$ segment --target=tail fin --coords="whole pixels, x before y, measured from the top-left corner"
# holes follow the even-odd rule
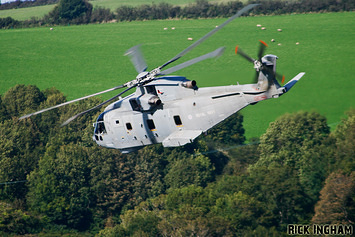
[[[302,78],[305,74],[303,71],[302,73],[300,73],[287,83],[284,87],[286,91],[284,92],[288,92],[298,81],[298,80]]]

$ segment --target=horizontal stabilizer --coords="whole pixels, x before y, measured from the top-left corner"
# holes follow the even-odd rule
[[[305,73],[303,72],[301,73],[300,73],[287,83],[284,87],[286,90],[287,93],[298,81],[300,79],[304,76]]]
[[[194,142],[192,141],[203,132],[201,131],[203,130],[183,130],[181,131],[177,131],[173,133],[165,139],[164,138],[163,145],[165,147],[171,147],[182,146],[188,143]]]

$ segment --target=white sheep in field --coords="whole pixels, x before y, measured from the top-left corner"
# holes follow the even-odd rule
[[[263,26],[260,24],[255,25],[258,27],[259,27]]]
[[[164,30],[167,30],[169,28],[164,28]]]
[[[262,27],[261,30],[266,30],[266,27]]]
[[[188,40],[191,41],[194,39],[190,37],[189,36]]]
[[[282,29],[278,29],[279,32],[282,32]]]

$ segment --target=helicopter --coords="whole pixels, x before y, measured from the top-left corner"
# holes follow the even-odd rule
[[[195,80],[190,80],[182,76],[169,76],[169,74],[204,60],[222,55],[224,51],[223,46],[209,53],[164,70],[162,69],[179,59],[230,22],[253,8],[259,4],[251,4],[239,10],[236,14],[168,61],[162,65],[148,72],[147,65],[138,45],[128,49],[125,55],[129,56],[138,74],[134,80],[107,90],[73,100],[20,117],[19,119],[24,119],[37,114],[108,92],[124,88],[120,93],[96,106],[73,116],[63,123],[62,126],[66,125],[78,117],[97,109],[111,102],[98,117],[94,125],[94,131],[93,140],[100,146],[108,148],[118,149],[123,153],[129,153],[140,149],[148,145],[161,143],[165,147],[173,147],[182,146],[188,143],[192,143],[197,137],[248,105],[252,105],[264,100],[279,97],[290,90],[305,73],[300,73],[282,87],[276,80],[282,78],[282,84],[285,77],[276,72],[276,64],[277,56],[270,54],[263,56],[267,44],[261,40],[257,59],[252,58],[237,46],[235,52],[255,65],[256,75],[253,84],[210,87],[199,88]],[[130,90],[136,88],[135,92],[123,98],[121,96]]]

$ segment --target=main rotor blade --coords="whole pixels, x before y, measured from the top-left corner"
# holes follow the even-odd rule
[[[225,48],[224,47],[220,47],[214,51],[196,58],[190,60],[183,63],[170,68],[163,71],[158,74],[159,75],[166,75],[174,72],[197,63],[206,59],[215,57],[219,56],[223,54]]]
[[[95,96],[112,91],[125,87],[127,87],[124,85],[119,85],[121,86],[114,87],[110,89],[93,94],[76,99],[60,104],[44,109],[40,110],[30,114],[25,115],[19,118],[19,120],[21,120],[32,116],[35,115],[51,110],[57,108],[73,103],[79,101]]]
[[[117,98],[135,86],[131,86],[133,87],[129,87],[117,95],[113,97],[108,100],[107,100],[96,106],[87,110],[77,114],[73,116],[64,122],[61,126],[64,126],[68,124],[72,121],[80,116],[81,116],[96,109],[97,109],[110,102]]]
[[[197,41],[187,48],[171,59],[160,67],[160,69],[164,68],[164,67],[180,58],[197,46],[200,44],[212,35],[229,23],[240,16],[246,12],[250,10],[260,4],[250,4],[245,7],[237,12],[236,14],[229,18],[229,19],[219,26],[215,28]]]
[[[135,68],[138,73],[138,74],[145,71],[147,69],[147,65],[142,54],[140,49],[140,45],[137,45],[133,47],[129,49],[128,49],[124,55],[127,56],[129,56],[131,61]]]

